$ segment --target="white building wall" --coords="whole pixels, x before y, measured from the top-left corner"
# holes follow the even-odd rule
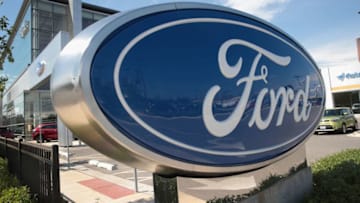
[[[351,63],[347,64],[342,64],[341,66],[325,67],[320,69],[325,85],[326,93],[326,99],[325,108],[332,108],[336,106],[334,100],[334,94],[339,93],[346,93],[353,94],[354,92],[358,92],[359,99],[360,101],[360,63]],[[351,106],[351,100],[350,103]]]
[[[323,77],[323,81],[324,81],[326,97],[325,108],[334,108],[334,102],[333,95],[331,91],[331,83],[329,71],[329,68],[323,68],[321,69],[320,69],[322,77]]]
[[[329,76],[328,76],[331,82],[331,92],[341,92],[356,91],[360,90],[360,64],[358,65],[346,66],[333,68],[329,68]]]
[[[32,63],[18,78],[8,89],[4,94],[3,101],[4,103],[8,103],[8,101],[12,101],[20,95],[26,90],[30,90],[40,83],[42,81],[49,77],[50,77],[56,59],[58,55],[65,45],[69,42],[70,38],[68,32],[59,32],[55,37]]]

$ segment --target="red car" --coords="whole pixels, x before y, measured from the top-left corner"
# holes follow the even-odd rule
[[[0,127],[0,136],[7,138],[12,138],[13,140],[14,136],[14,133],[7,127]]]
[[[37,140],[37,142],[43,142],[45,139],[45,141],[56,140],[58,139],[57,126],[57,124],[55,123],[44,123],[37,126],[37,127],[33,129],[32,134],[32,136],[33,140]]]

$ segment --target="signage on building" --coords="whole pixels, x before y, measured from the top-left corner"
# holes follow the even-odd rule
[[[328,69],[330,82],[330,87],[332,92],[356,91],[360,89],[360,75],[359,66],[349,65],[347,66],[343,66],[340,68],[330,68]]]
[[[360,77],[360,72],[346,73],[345,72],[341,73],[341,74],[337,76],[338,80],[342,81],[343,82],[346,78],[346,80],[359,79]]]
[[[29,31],[30,25],[28,24],[30,24],[28,20],[27,19],[21,27],[20,30],[19,34],[20,33],[21,38],[25,38]]]
[[[143,168],[158,173],[196,176],[200,175],[221,175],[251,170],[264,166],[282,158],[296,149],[313,132],[323,112],[325,91],[321,76],[314,62],[301,46],[288,36],[264,21],[235,10],[210,5],[185,3],[171,3],[114,15],[100,21],[82,32],[65,47],[57,60],[51,79],[52,96],[55,109],[66,125],[86,143],[104,154],[138,168]]]
[[[46,61],[42,60],[43,61],[38,62],[36,69],[36,72],[38,76],[41,76],[45,70],[46,66]]]

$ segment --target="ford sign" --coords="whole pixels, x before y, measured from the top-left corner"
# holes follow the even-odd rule
[[[284,157],[297,149],[315,129],[324,109],[325,91],[321,76],[314,62],[302,47],[280,30],[259,19],[244,13],[226,8],[204,4],[184,3],[170,3],[113,15],[94,24],[75,37],[62,51],[56,63],[51,81],[53,103],[58,114],[67,126],[88,145],[109,156],[132,166],[167,175],[209,176],[230,174],[255,169],[269,164]]]

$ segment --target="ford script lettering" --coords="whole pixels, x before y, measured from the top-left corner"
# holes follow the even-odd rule
[[[281,57],[251,43],[241,40],[236,40],[232,39],[224,43],[220,48],[218,57],[220,70],[224,77],[231,79],[237,76],[241,69],[243,59],[241,57],[237,64],[233,66],[229,65],[226,59],[226,54],[229,47],[235,45],[239,45],[246,46],[258,52],[258,53],[252,63],[250,71],[248,76],[239,79],[236,84],[238,86],[243,83],[245,83],[245,88],[233,113],[225,121],[217,121],[214,117],[212,109],[214,97],[222,89],[217,85],[212,87],[207,94],[204,101],[203,110],[203,114],[204,122],[207,128],[214,136],[221,137],[226,136],[234,130],[242,118],[248,102],[254,81],[262,80],[264,84],[267,84],[268,67],[262,64],[260,76],[255,74],[260,58],[264,56],[270,59],[273,63],[283,67],[285,67],[290,63],[291,59],[289,56],[285,57]],[[285,87],[281,86],[276,93],[273,89],[264,88],[260,91],[256,101],[252,116],[248,124],[251,128],[254,124],[261,130],[267,129],[274,116],[274,113],[280,101],[280,109],[279,114],[277,119],[276,126],[279,126],[283,124],[285,110],[289,113],[293,111],[294,121],[299,122],[302,120],[307,121],[309,117],[311,108],[311,104],[308,100],[310,76],[306,76],[306,81],[305,90],[299,90],[295,96],[294,94],[294,90],[290,88],[286,90]],[[263,101],[266,94],[270,94],[270,110],[265,120],[263,120],[261,114]],[[300,101],[306,102],[300,109]],[[293,103],[291,104],[292,99]]]
[[[64,123],[81,139],[92,147],[106,155],[135,167],[166,175],[211,176],[223,175],[252,170],[265,166],[283,158],[298,149],[315,129],[324,109],[325,93],[323,82],[316,64],[301,46],[286,34],[266,22],[238,11],[212,5],[188,3],[170,3],[112,15],[90,26],[73,39],[64,49],[57,60],[51,80],[52,99],[56,110]]]

